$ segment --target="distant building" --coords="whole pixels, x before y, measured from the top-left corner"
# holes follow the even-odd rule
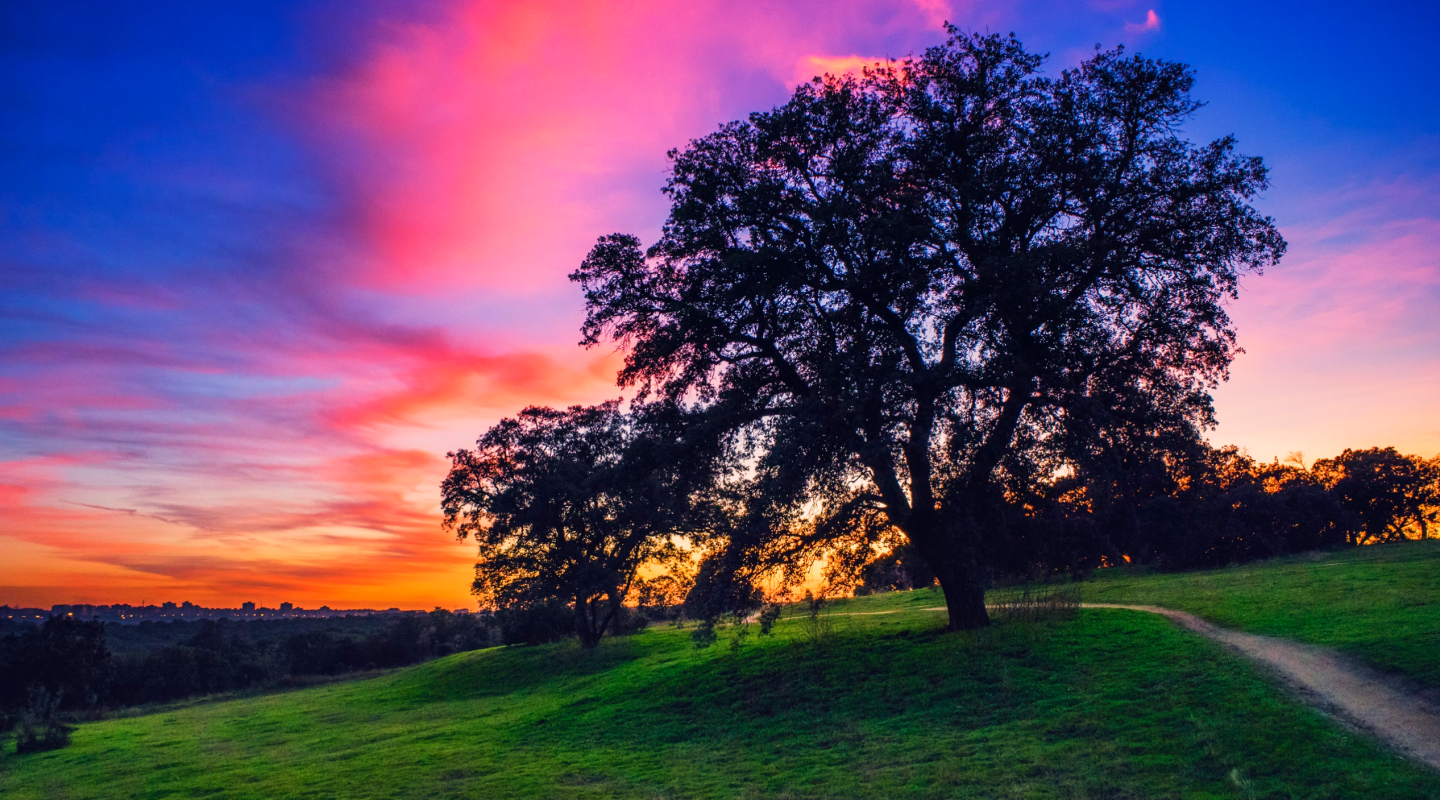
[[[243,602],[241,607],[243,612],[249,613],[253,613],[255,610],[255,602]]]
[[[295,609],[294,608],[293,604],[289,602],[282,602],[279,608],[281,612],[289,612]]]
[[[42,624],[49,614],[43,609],[4,606],[0,606],[0,619],[4,619],[27,624]]]

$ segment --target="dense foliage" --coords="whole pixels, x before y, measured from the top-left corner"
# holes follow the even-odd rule
[[[1312,469],[1317,479],[1324,483],[1341,506],[1360,522],[1361,528],[1352,533],[1351,543],[1366,544],[1429,536],[1430,526],[1440,523],[1440,456],[1428,461],[1398,453],[1393,447],[1363,450],[1346,450],[1336,458],[1317,461]]]
[[[1285,462],[1259,462],[1234,447],[1214,448],[1198,445],[1177,456],[1133,459],[1116,470],[1066,473],[1041,483],[1019,503],[1008,524],[1009,536],[993,539],[989,550],[990,584],[1001,584],[1131,562],[1172,570],[1224,566],[1296,553],[1429,537],[1440,519],[1440,456],[1428,460],[1387,448],[1348,450],[1336,458],[1322,459],[1307,467],[1298,454]],[[827,563],[831,585],[864,593],[929,585],[932,579],[905,544],[877,554],[874,549],[839,551]]]
[[[69,740],[63,719],[116,707],[177,700],[193,696],[271,687],[296,679],[413,664],[447,654],[533,638],[533,621],[525,628],[509,618],[456,614],[438,609],[427,614],[413,614],[379,622],[365,618],[307,622],[245,622],[215,621],[156,623],[126,627],[59,616],[0,638],[0,732],[17,729],[21,749],[62,746]],[[109,637],[118,639],[118,652],[110,647]]]
[[[753,114],[672,154],[671,213],[658,242],[645,251],[633,235],[604,236],[572,277],[587,293],[586,344],[620,343],[629,350],[620,381],[669,398],[695,397],[748,448],[755,465],[752,499],[731,543],[753,566],[838,547],[861,553],[887,535],[909,545],[944,587],[953,627],[986,625],[983,587],[996,550],[1038,560],[1054,548],[1043,529],[1019,525],[1024,501],[1063,468],[1086,473],[1137,451],[1156,454],[1193,447],[1212,418],[1209,389],[1226,374],[1236,337],[1222,304],[1236,294],[1239,276],[1277,262],[1286,246],[1272,223],[1250,204],[1268,181],[1261,160],[1238,155],[1230,138],[1196,146],[1179,134],[1198,104],[1189,95],[1194,77],[1186,66],[1106,51],[1054,78],[1040,74],[1043,59],[1009,38],[952,32],[950,40],[919,57],[849,77],[817,79],[773,111]]]
[[[683,558],[673,537],[694,532],[706,515],[696,495],[703,492],[717,453],[691,446],[685,412],[676,404],[636,404],[626,413],[614,402],[562,410],[532,407],[495,425],[480,437],[475,449],[449,453],[453,465],[441,488],[445,525],[461,538],[474,537],[479,551],[473,590],[483,606],[544,613],[561,605],[570,608],[573,633],[589,648],[623,621],[625,600],[640,585],[642,568]]]
[[[1430,460],[1398,454],[1393,448],[1348,451],[1334,459],[1323,459],[1306,468],[1297,455],[1291,462],[1258,462],[1233,447],[1201,448],[1187,459],[1151,470],[1134,469],[1120,479],[1107,482],[1075,478],[1053,482],[1028,520],[1030,525],[1057,528],[1069,552],[1050,552],[1054,562],[1086,566],[1130,560],[1173,568],[1219,566],[1311,550],[1424,537],[1440,512],[1440,458]]]

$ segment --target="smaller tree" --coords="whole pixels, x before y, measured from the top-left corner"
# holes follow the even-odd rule
[[[1394,447],[1360,450],[1347,449],[1336,458],[1318,460],[1312,468],[1345,508],[1361,520],[1365,529],[1356,534],[1355,544],[1366,544],[1403,539],[1412,531],[1421,538],[1428,536],[1429,525],[1440,521],[1440,463],[1398,453]]]
[[[935,585],[935,578],[925,563],[915,552],[912,545],[901,544],[865,564],[858,575],[859,582],[854,591],[858,595],[889,591],[903,591],[928,587]]]
[[[683,557],[674,540],[695,508],[696,487],[703,487],[714,459],[685,442],[685,412],[675,404],[635,405],[627,414],[614,402],[562,410],[532,407],[492,427],[478,440],[476,449],[449,453],[453,467],[441,487],[446,528],[462,539],[473,535],[480,548],[472,592],[486,605],[497,608],[537,606],[558,601],[571,605],[575,632],[584,647],[592,647],[619,622],[622,604],[644,565],[668,562]]]
[[[32,691],[42,690],[46,697],[55,699],[63,711],[93,708],[105,699],[111,677],[112,657],[105,635],[105,625],[101,622],[51,616],[43,625],[0,640],[0,709],[12,709],[23,705]]]
[[[69,744],[71,728],[59,717],[62,711],[94,708],[105,699],[111,679],[111,654],[106,641],[104,622],[52,616],[42,626],[0,639],[0,733],[16,730],[16,752],[22,753],[61,748]]]
[[[1440,453],[1426,463],[1431,480],[1429,485],[1423,494],[1422,512],[1418,520],[1421,539],[1430,537],[1430,524],[1440,526]],[[1437,527],[1436,534],[1440,538],[1440,527]]]

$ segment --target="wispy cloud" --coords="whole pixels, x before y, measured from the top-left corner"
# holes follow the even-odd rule
[[[1152,9],[1147,12],[1145,21],[1137,23],[1126,23],[1124,27],[1125,31],[1133,34],[1159,30],[1161,26],[1161,21],[1155,10]]]
[[[815,78],[827,75],[842,76],[859,76],[866,69],[886,66],[887,59],[862,57],[857,55],[833,56],[809,55],[800,60],[795,69],[791,82],[795,84],[806,83]]]

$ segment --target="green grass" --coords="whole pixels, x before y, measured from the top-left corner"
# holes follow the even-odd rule
[[[1007,624],[966,635],[939,632],[938,595],[927,591],[852,600],[839,607],[832,638],[810,642],[799,619],[784,620],[771,640],[752,635],[734,652],[726,629],[718,646],[697,652],[686,630],[654,629],[585,654],[569,644],[470,652],[375,678],[269,696],[202,704],[140,717],[83,724],[66,750],[0,761],[0,798],[270,798],[621,797],[1246,798],[1228,776],[1237,769],[1260,798],[1440,798],[1440,776],[1400,760],[1290,699],[1247,664],[1159,617],[1126,611],[1083,611],[1077,620],[1037,625]]]
[[[1336,648],[1388,671],[1400,673],[1433,687],[1440,687],[1440,541],[1428,540],[1309,554],[1212,571],[1171,574],[1144,574],[1130,568],[1102,570],[1094,581],[1084,584],[1084,599],[1089,602],[1151,604],[1188,611],[1223,626]]]

